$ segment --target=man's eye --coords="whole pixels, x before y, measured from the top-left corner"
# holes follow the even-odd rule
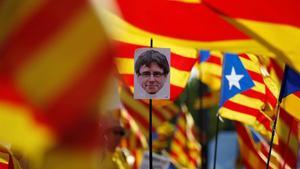
[[[153,75],[154,77],[158,77],[162,76],[162,73],[160,72],[154,72]]]
[[[144,72],[143,71],[142,76],[150,76],[152,74],[149,72]]]

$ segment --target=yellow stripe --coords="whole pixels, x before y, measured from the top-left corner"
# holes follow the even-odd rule
[[[115,61],[117,65],[118,72],[121,74],[133,74],[134,72],[134,60],[131,58],[123,58],[117,57],[116,56]]]
[[[18,107],[9,103],[0,102],[0,107],[1,111],[0,116],[0,122],[1,120],[0,127],[1,130],[0,135],[0,139],[4,141],[12,144],[15,148],[20,150],[25,153],[30,155],[32,157],[38,157],[45,149],[54,144],[55,139],[53,134],[43,126],[41,124],[37,124],[34,120],[29,114],[29,110],[23,107]]]
[[[199,74],[203,75],[208,73],[214,75],[221,77],[222,71],[222,66],[220,65],[215,64],[211,63],[204,62],[204,63],[199,64],[198,66]]]
[[[300,116],[299,109],[300,98],[293,94],[290,94],[290,95],[284,98],[282,102],[282,106],[287,112],[298,120],[300,120]]]
[[[300,42],[298,39],[300,39],[300,30],[299,28],[287,25],[264,22],[255,21],[243,19],[237,19],[238,22],[245,26],[256,34],[261,37],[270,44],[274,47],[278,49],[286,55],[287,57],[281,56],[283,55],[278,55],[278,58],[295,67],[299,72],[300,68],[300,58],[298,57],[300,54],[299,50]],[[262,54],[264,53],[259,53]]]
[[[181,165],[186,165],[188,161],[188,159],[185,153],[182,149],[182,145],[175,143],[177,142],[172,142],[172,144],[171,151],[175,152],[178,156],[176,157],[175,161],[179,162]]]
[[[20,69],[17,75],[18,82],[28,96],[32,97],[33,100],[37,102],[42,102],[51,98],[65,87],[65,84],[67,84],[82,73],[83,69],[89,65],[92,60],[99,56],[95,53],[100,51],[100,48],[105,46],[104,34],[98,19],[91,10],[86,9],[80,12],[77,17],[73,19],[69,25],[65,27],[52,39],[49,38],[48,42],[44,45],[42,49],[33,54],[33,59]]]
[[[106,18],[105,23],[110,26],[108,30],[114,39],[124,42],[135,44],[139,45],[148,46],[150,38],[153,38],[155,48],[156,47],[170,47],[173,52],[180,55],[193,58],[197,57],[197,51],[194,49],[205,49],[212,50],[216,49],[221,51],[236,52],[244,52],[246,49],[250,51],[262,51],[268,55],[272,54],[265,47],[253,40],[223,40],[211,42],[203,41],[197,41],[187,40],[171,37],[164,36],[153,33],[148,32],[138,28],[128,23],[120,18],[114,14],[106,10],[101,10],[103,17]]]
[[[250,70],[259,74],[261,74],[259,62],[255,62],[252,60],[246,59],[242,57],[240,57],[240,59],[244,66],[247,70]]]
[[[252,90],[256,91],[257,92],[265,94],[265,85],[264,84],[257,81],[253,80],[255,86],[251,88],[253,89]]]
[[[249,107],[254,109],[258,109],[258,110],[262,108],[264,104],[265,103],[260,100],[255,98],[249,97],[245,95],[239,94],[236,95],[229,100],[235,103]]]
[[[171,67],[170,72],[170,78],[171,84],[179,87],[184,88],[189,78],[190,74],[190,72],[184,71]]]

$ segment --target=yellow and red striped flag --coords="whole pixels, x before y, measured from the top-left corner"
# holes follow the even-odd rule
[[[200,158],[201,149],[200,145],[197,141],[194,135],[192,130],[194,124],[191,115],[185,112],[181,112],[180,114],[179,112],[175,125],[175,129],[176,127],[172,140],[171,138],[170,149],[168,152],[172,162],[176,165],[174,166],[179,166],[183,168],[193,169],[199,167],[201,163],[201,156]]]
[[[299,72],[300,70],[300,61],[299,57],[300,53],[298,47],[300,44],[299,37],[300,39],[300,23],[298,18],[300,17],[300,2],[297,0],[288,0],[283,3],[281,0],[267,0],[263,1],[257,0],[249,0],[245,1],[233,0],[228,1],[206,0],[202,3],[206,5],[214,12],[224,17],[227,21],[246,34],[267,48],[279,59],[295,69]],[[268,55],[264,51],[248,49],[248,50],[244,52],[249,52],[262,55]],[[275,11],[277,12],[270,12]]]
[[[120,97],[123,104],[125,108],[133,119],[134,119],[142,132],[144,136],[148,138],[149,134],[149,105],[146,101],[140,100],[136,100],[134,99],[132,94],[128,88],[123,88],[121,91]],[[173,104],[168,104],[163,106],[154,104],[153,102],[152,115],[152,122],[153,126],[152,131],[155,132],[157,127],[161,125],[164,122],[169,120],[175,116],[179,111],[179,109]]]
[[[193,3],[187,3],[184,1],[155,0],[151,1],[141,0],[116,0],[120,10],[119,13],[106,9],[102,10],[109,26],[109,31],[114,40],[122,44],[118,50],[117,59],[118,69],[129,86],[133,86],[132,74],[133,74],[133,52],[136,47],[144,47],[150,45],[150,39],[153,39],[154,47],[159,47],[170,48],[172,53],[171,74],[171,98],[176,98],[186,85],[189,74],[194,62],[198,55],[197,49],[217,49],[221,51],[225,51],[246,52],[245,48],[250,49],[264,50],[267,54],[268,50],[266,48],[251,39],[251,38],[224,21],[223,19],[209,10],[206,6],[199,2]],[[172,11],[181,11],[179,14]],[[219,29],[221,27],[224,29]]]
[[[222,78],[222,83],[219,114],[223,117],[242,122],[251,126],[265,136],[270,138],[271,134],[271,129],[273,121],[274,115],[273,111],[275,107],[277,102],[276,97],[269,97],[274,95],[268,94],[273,92],[278,94],[278,88],[274,87],[274,91],[270,91],[269,88],[270,85],[274,85],[271,79],[266,79],[270,81],[266,81],[265,75],[263,74],[262,67],[258,59],[255,55],[247,54],[231,54],[227,53],[229,54],[225,54],[224,59],[222,71],[223,71]]]
[[[98,132],[98,126],[99,100],[111,69],[112,61],[109,43],[102,24],[90,1],[86,0],[65,0],[58,2],[48,0],[44,1],[39,0],[33,1],[5,1],[0,1],[1,17],[1,25],[0,36],[0,55],[1,89],[3,96],[0,104],[1,108],[0,117],[6,123],[0,123],[1,131],[0,138],[28,152],[44,151],[44,146],[58,142],[66,142],[70,143],[79,142],[89,142],[96,139]],[[16,104],[4,95],[8,90],[14,91],[25,100]],[[9,84],[3,83],[2,76],[9,81]]]

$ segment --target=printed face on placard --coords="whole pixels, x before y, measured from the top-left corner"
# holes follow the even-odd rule
[[[135,63],[134,67],[135,71],[134,90],[134,98],[138,99],[157,98],[165,99],[169,98],[170,92],[170,69],[169,65],[170,55],[170,50],[163,48],[140,48],[136,50],[135,57]]]
[[[164,72],[162,68],[157,65],[157,64],[153,62],[153,63],[150,64],[149,67],[145,65],[141,66],[140,71],[139,69],[140,74],[138,76],[138,81],[141,87],[149,94],[155,94],[160,90],[161,90],[166,80],[167,76]]]

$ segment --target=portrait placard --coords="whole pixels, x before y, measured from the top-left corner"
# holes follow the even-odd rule
[[[134,99],[169,99],[170,97],[170,48],[139,48],[135,50],[134,59]]]

